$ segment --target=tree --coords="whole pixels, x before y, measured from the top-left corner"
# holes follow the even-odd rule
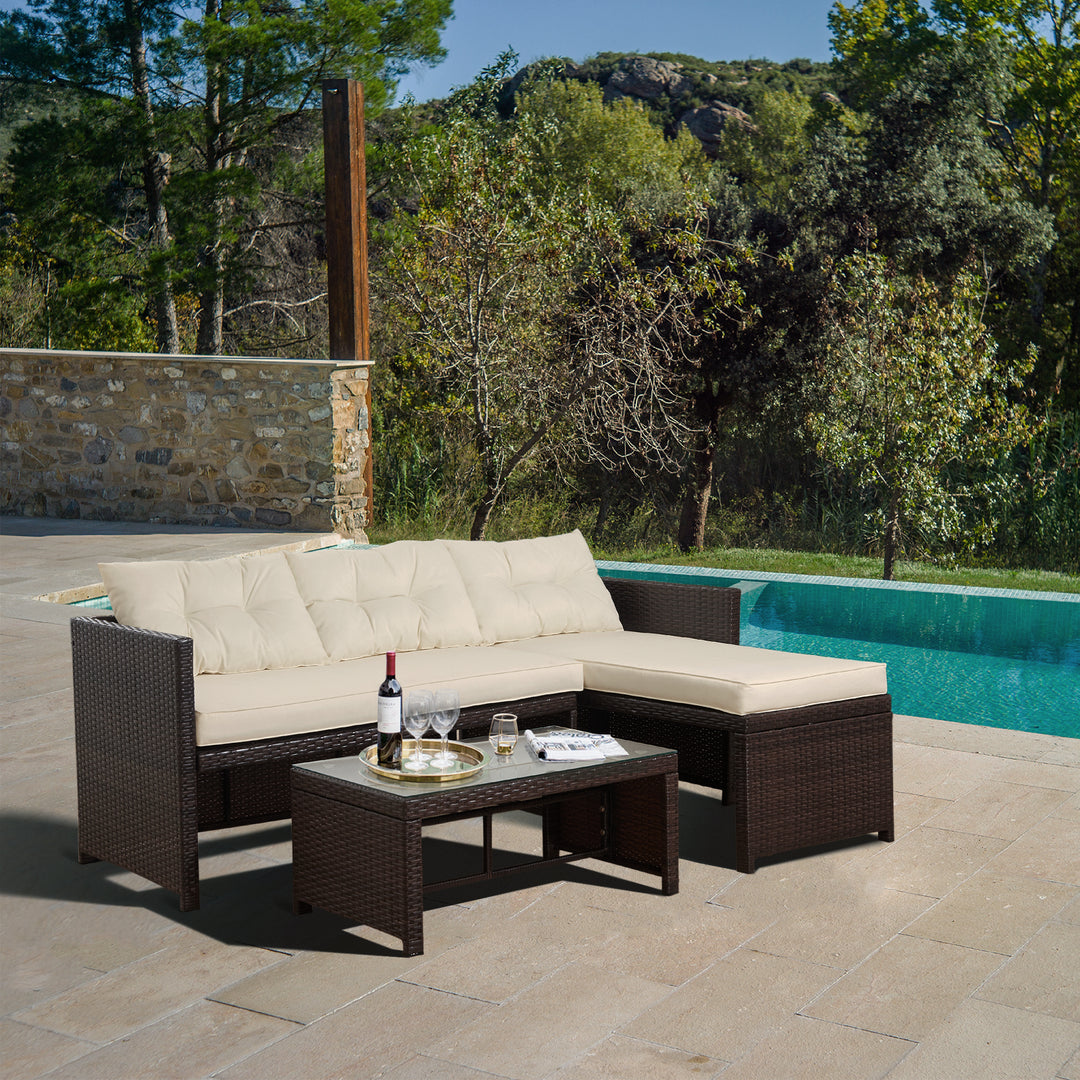
[[[753,128],[733,124],[727,125],[722,132],[718,157],[725,167],[746,187],[753,192],[758,203],[776,213],[784,213],[788,207],[792,188],[801,174],[812,147],[808,129],[813,113],[812,103],[806,96],[782,91],[767,91],[753,115]]]
[[[437,124],[387,142],[393,157],[390,168],[396,196],[405,206],[373,237],[379,274],[374,280],[383,309],[401,320],[412,359],[443,401],[443,408],[467,429],[478,476],[470,537],[481,540],[509,478],[550,432],[573,388],[563,371],[557,376],[549,365],[552,349],[550,312],[560,305],[573,252],[572,212],[566,200],[543,196],[533,181],[533,163],[519,133],[497,113],[498,91],[514,56],[507,54],[451,100]],[[404,130],[414,123],[407,110],[400,120]]]
[[[517,116],[520,123],[545,133],[535,143],[537,181],[574,190],[587,190],[592,197],[613,208],[638,207],[661,213],[682,198],[684,187],[704,183],[709,166],[699,141],[683,126],[672,139],[666,139],[641,106],[626,98],[604,104],[601,88],[594,82],[582,83],[559,78],[545,78],[542,66],[535,81],[517,95]]]
[[[254,149],[266,146],[272,134],[316,103],[321,81],[330,76],[362,79],[368,106],[376,111],[385,104],[396,77],[416,61],[428,62],[442,56],[438,34],[451,12],[451,0],[298,0],[264,5],[253,0],[209,0],[200,14],[153,0],[29,0],[36,16],[19,11],[0,16],[6,76],[76,87],[124,106],[113,114],[113,132],[135,131],[140,146],[144,221],[155,257],[147,263],[147,277],[157,283],[159,348],[176,340],[168,315],[169,293],[180,281],[198,293],[198,352],[221,352],[226,291],[254,241],[242,213],[260,204],[260,188],[250,160]],[[275,224],[254,213],[256,231]]]
[[[478,477],[471,535],[480,539],[513,471],[542,450],[564,462],[576,457],[609,468],[676,468],[694,425],[686,405],[686,351],[722,303],[715,262],[707,238],[693,223],[702,216],[691,174],[703,166],[699,148],[683,141],[673,145],[632,106],[603,106],[591,91],[544,86],[524,89],[518,115],[503,120],[495,106],[511,57],[505,57],[448,105],[436,126],[403,140],[396,184],[399,203],[375,262],[383,268],[382,299],[407,325],[408,348],[452,415],[467,421]],[[644,190],[662,190],[666,214],[649,218],[637,197]],[[630,167],[619,183],[593,184],[619,161]],[[588,144],[598,150],[591,160],[582,150]],[[555,114],[537,104],[555,101]]]
[[[874,108],[904,81],[914,79],[929,59],[958,51],[990,61],[982,80],[999,88],[997,100],[977,117],[986,140],[997,152],[1001,164],[998,175],[980,179],[991,202],[1018,195],[1043,220],[1053,221],[1057,234],[1022,271],[1027,304],[1024,318],[1008,312],[1000,327],[1018,342],[1034,339],[1040,349],[1041,383],[1048,387],[1068,379],[1067,405],[1075,405],[1080,393],[1080,311],[1075,283],[1080,267],[1075,237],[1080,193],[1080,0],[933,0],[928,9],[912,0],[862,0],[850,7],[838,3],[830,19],[839,75],[848,82],[857,105]],[[1015,292],[1004,281],[996,289],[1009,308],[1018,309]],[[1000,71],[1008,72],[1009,82],[1003,82]]]
[[[921,277],[903,279],[876,253],[853,256],[844,270],[825,377],[830,382],[831,404],[811,416],[811,426],[822,458],[850,475],[874,505],[872,524],[883,550],[883,579],[891,580],[896,561],[914,535],[943,542],[960,541],[973,548],[992,539],[994,521],[985,503],[1005,493],[995,490],[990,466],[1032,436],[1033,422],[1026,405],[1010,400],[1034,364],[1033,352],[1014,365],[1004,362],[982,318],[985,290],[967,270],[959,275],[950,291],[943,290]]]

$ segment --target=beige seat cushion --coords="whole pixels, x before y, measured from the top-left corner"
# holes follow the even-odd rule
[[[401,541],[373,549],[333,549],[288,555],[288,561],[301,595],[325,649],[333,660],[353,659],[397,650],[402,652],[480,644],[480,631],[464,584],[452,558],[440,542]]]
[[[377,689],[385,674],[381,655],[316,667],[229,675],[202,675],[195,679],[196,743],[207,746],[376,723]],[[582,689],[582,668],[579,662],[529,652],[513,646],[449,648],[398,654],[397,675],[404,688],[458,688],[463,708],[552,694],[577,693]]]
[[[886,666],[881,663],[830,658],[656,634],[619,631],[570,635],[539,639],[529,644],[531,650],[582,661],[586,689],[717,709],[731,714],[744,715],[887,693]]]
[[[275,668],[325,664],[329,660],[282,553],[198,561],[153,561],[98,564],[117,621],[125,624],[192,638],[195,673],[233,673]]]
[[[483,644],[522,640],[557,634],[621,629],[621,624],[615,606],[597,571],[589,547],[578,530],[565,535],[500,542],[443,541],[459,569],[474,608]]]

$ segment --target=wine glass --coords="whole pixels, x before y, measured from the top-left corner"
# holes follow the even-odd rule
[[[434,693],[434,711],[432,715],[431,726],[441,739],[441,749],[432,759],[432,763],[444,769],[456,763],[457,758],[449,752],[447,746],[449,732],[456,726],[460,711],[459,692],[455,689],[437,689]]]
[[[421,737],[429,726],[433,709],[433,696],[430,690],[415,690],[407,693],[404,715],[404,725],[414,740],[413,749],[407,760],[402,763],[403,768],[413,771],[419,771],[425,768],[431,757],[423,752],[421,746]]]
[[[498,755],[508,755],[513,753],[518,737],[517,715],[510,713],[498,713],[493,716],[489,733],[489,741]]]

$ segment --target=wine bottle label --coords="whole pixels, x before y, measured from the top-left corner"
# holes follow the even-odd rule
[[[402,702],[400,697],[380,697],[378,699],[377,730],[382,733],[389,734],[401,733]]]

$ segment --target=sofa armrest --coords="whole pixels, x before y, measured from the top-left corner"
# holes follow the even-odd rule
[[[181,893],[183,911],[193,902],[197,907],[197,794],[192,639],[118,624],[112,617],[76,617],[71,622],[80,860],[105,859]]]
[[[739,644],[739,611],[741,592],[733,588],[605,577],[604,581],[613,599],[624,629],[630,631],[657,633]]]

